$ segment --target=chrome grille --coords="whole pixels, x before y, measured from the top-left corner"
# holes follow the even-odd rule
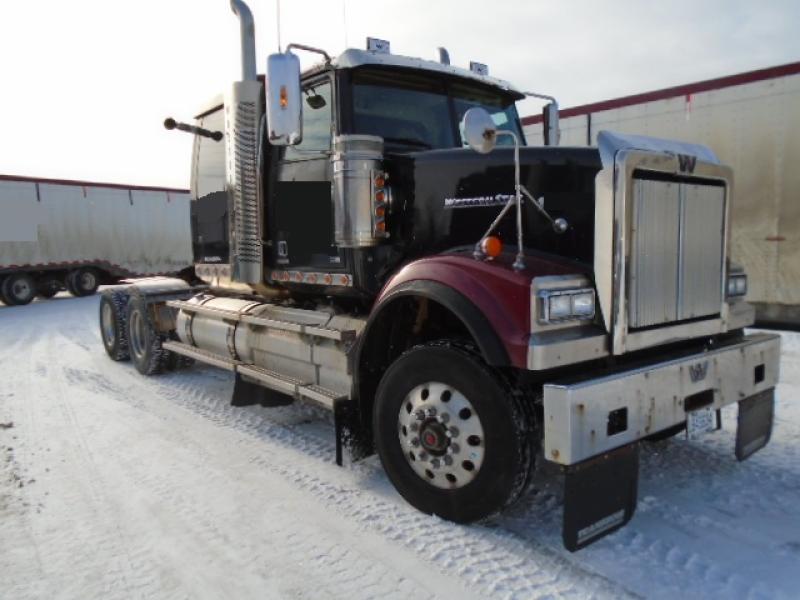
[[[720,312],[722,293],[725,191],[721,186],[682,182],[641,179],[634,179],[632,198],[633,209],[631,254],[628,286],[629,294],[628,313],[629,327],[634,329],[661,325],[682,320],[716,315]]]

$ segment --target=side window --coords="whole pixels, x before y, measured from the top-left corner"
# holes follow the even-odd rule
[[[292,160],[310,157],[319,152],[331,150],[331,142],[332,113],[331,92],[331,84],[328,80],[313,85],[304,87],[303,126],[303,139],[300,144],[286,147],[284,160]]]
[[[225,139],[218,141],[196,135],[195,142],[195,192],[198,199],[212,193],[225,190]],[[198,123],[199,126],[213,131],[225,131],[224,120],[224,111],[220,109],[201,118]]]

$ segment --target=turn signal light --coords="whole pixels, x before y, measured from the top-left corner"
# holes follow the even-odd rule
[[[385,200],[385,192],[381,190],[382,191],[377,191],[375,195],[375,200],[378,202],[384,202]]]
[[[280,87],[279,101],[280,107],[283,109],[287,108],[288,104],[288,93],[287,89],[285,85]]]
[[[498,237],[494,236],[485,237],[481,242],[481,250],[487,257],[494,258],[499,256],[502,251],[502,242]]]
[[[377,188],[381,188],[385,187],[385,181],[384,177],[380,176],[378,176],[375,180],[375,187]]]

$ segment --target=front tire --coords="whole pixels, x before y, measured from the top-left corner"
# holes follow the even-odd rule
[[[485,518],[505,508],[522,494],[531,475],[534,456],[534,427],[523,408],[520,394],[507,383],[500,373],[490,367],[474,351],[446,342],[435,342],[413,348],[396,360],[387,370],[378,387],[373,415],[373,429],[376,448],[388,476],[401,495],[411,504],[420,510],[452,521],[465,523]]]
[[[7,276],[2,283],[2,299],[8,305],[25,305],[31,302],[34,298],[36,294],[36,285],[34,279],[26,273],[15,273]]]
[[[127,331],[127,307],[128,295],[122,290],[105,290],[101,296],[99,314],[101,337],[108,356],[115,361],[121,361],[130,359]]]
[[[155,375],[163,372],[166,368],[169,354],[162,346],[162,337],[156,330],[151,319],[145,301],[138,297],[131,297],[128,302],[126,314],[127,328],[127,335],[130,357],[135,367],[143,375]]]

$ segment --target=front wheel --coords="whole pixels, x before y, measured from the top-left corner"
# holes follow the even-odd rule
[[[377,450],[388,476],[401,495],[419,510],[458,522],[471,522],[498,512],[518,498],[524,490],[531,474],[534,454],[534,428],[523,407],[520,395],[472,350],[444,342],[434,342],[408,350],[388,368],[379,385],[373,417],[373,428]]]
[[[36,294],[36,285],[34,279],[26,273],[15,273],[7,276],[2,283],[2,298],[5,304],[12,305],[24,305],[30,303],[34,298]]]

